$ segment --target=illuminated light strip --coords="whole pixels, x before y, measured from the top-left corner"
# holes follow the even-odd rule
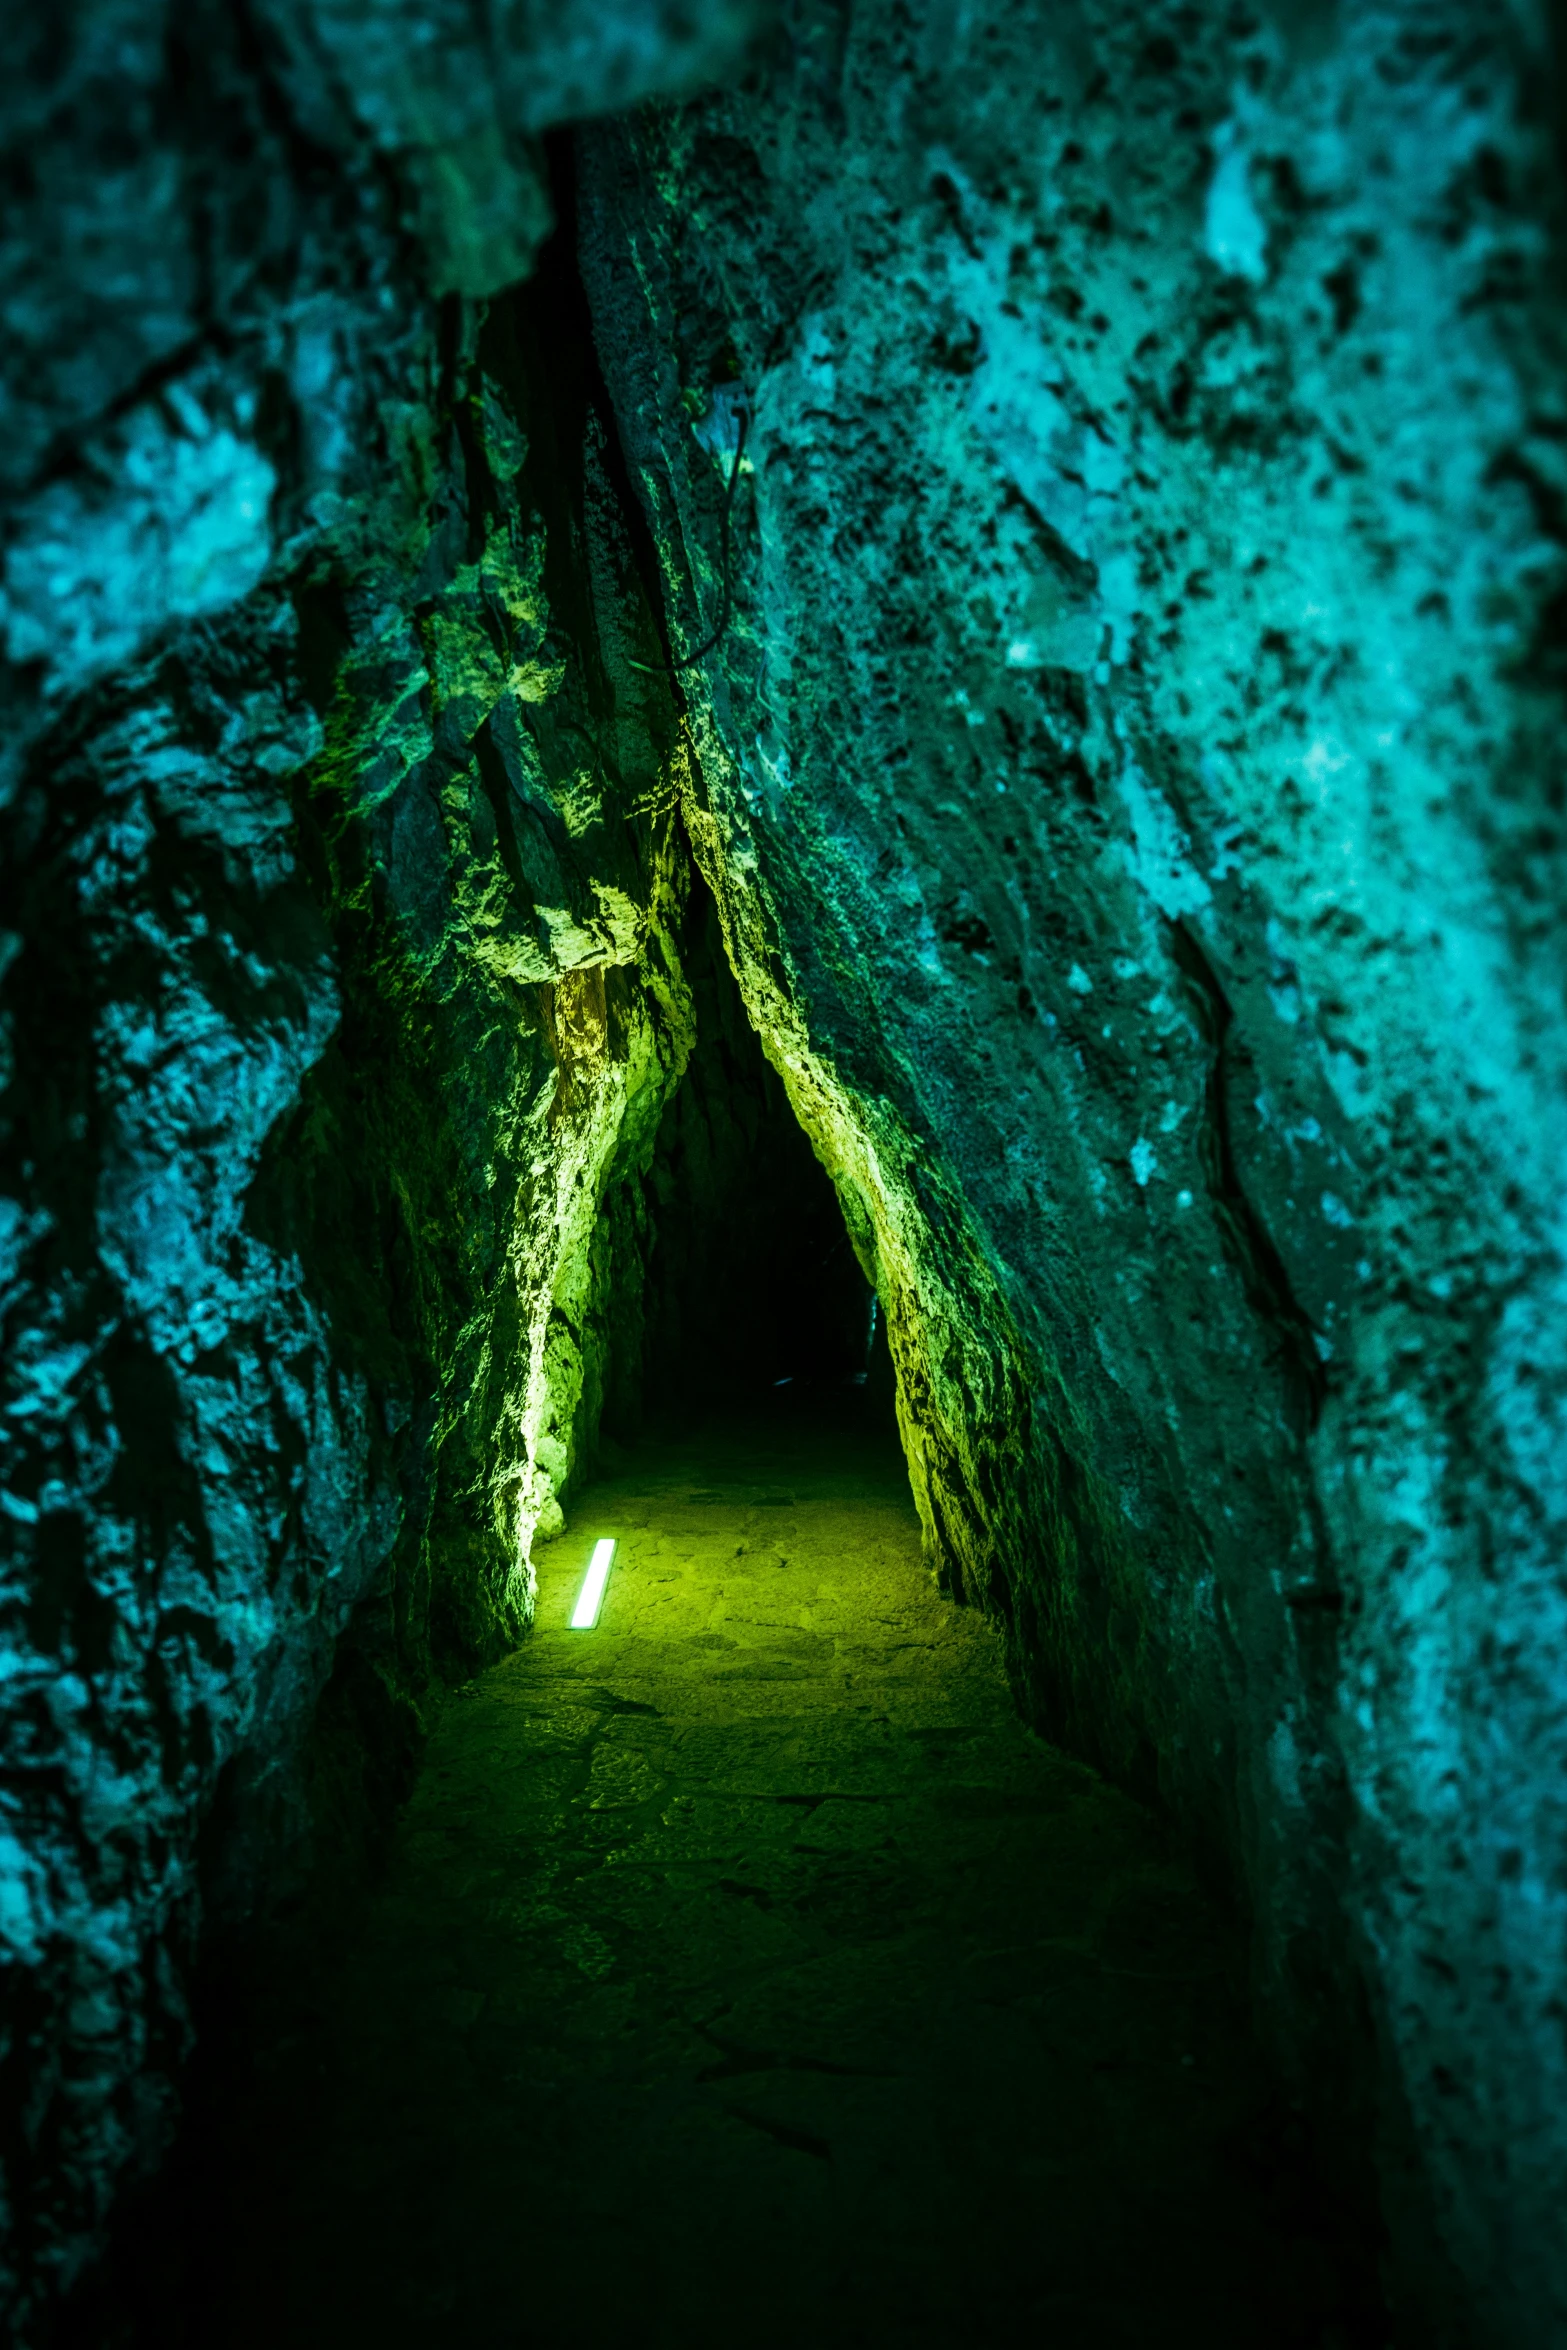
[[[570,1622],[570,1629],[590,1629],[596,1626],[615,1548],[615,1540],[605,1538],[596,1543]]]

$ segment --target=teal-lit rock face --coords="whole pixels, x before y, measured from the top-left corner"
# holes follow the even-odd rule
[[[517,1638],[531,1614],[530,1550],[593,1430],[614,1281],[597,1209],[610,1178],[649,1161],[667,1089],[690,1051],[690,1006],[673,949],[686,891],[670,768],[678,743],[656,624],[613,510],[579,289],[563,325],[546,283],[508,294],[550,224],[536,130],[557,113],[674,88],[733,57],[746,12],[519,15],[501,87],[461,12],[169,9],[90,9],[6,34],[8,516],[0,622],[6,641],[0,1290],[6,1314],[0,1480],[5,1546],[0,1916],[6,1995],[1,2308],[27,2339],[100,2244],[116,2191],[160,2153],[185,2049],[195,1940],[291,1884],[342,1879],[403,1787],[433,1689]],[[505,237],[451,191],[465,170],[489,185]],[[415,33],[436,45],[439,87],[409,62]]]
[[[1027,1717],[1169,1814],[1253,1918],[1258,2015],[1333,2167],[1389,2229],[1391,2292],[1412,2343],[1545,2350],[1567,2330],[1567,1625],[1562,640],[1567,453],[1556,20],[1534,6],[982,7],[503,7],[271,0],[252,10],[108,0],[5,33],[0,805],[1,1921],[6,2321],[37,2337],[171,2125],[199,1938],[368,1870],[444,1688],[524,1635],[534,1534],[556,1532],[584,1468],[697,1362],[764,1264],[776,1203],[827,1169],[852,1251],[812,1309],[835,1348],[875,1287],[928,1555],[946,1592],[997,1614]]]
[[[914,1240],[921,1277],[1023,1366],[989,1427],[936,1372],[925,1404],[955,1496],[927,1511],[942,1548],[1011,1619],[1018,1675],[1041,1727],[1161,1791],[1238,1865],[1255,1909],[1260,1990],[1282,2041],[1381,2169],[1390,2221],[1439,2335],[1455,2298],[1476,2296],[1487,2341],[1540,2342],[1567,2323],[1563,2230],[1563,1434],[1562,559],[1564,382],[1550,58],[1541,21],[1456,10],[1210,11],[801,10],[768,71],[738,93],[596,131],[586,140],[587,278],[628,451],[659,535],[677,644],[696,645],[717,605],[719,479],[750,414],[735,512],[734,623],[688,689],[712,814],[707,843],[757,1021],[806,1040],[859,1132],[907,1137],[908,1157],[961,1203],[960,1230]],[[909,1227],[859,1184],[879,1235]]]

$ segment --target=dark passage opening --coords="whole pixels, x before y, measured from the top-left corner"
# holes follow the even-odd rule
[[[691,889],[681,954],[695,1003],[696,1043],[683,1078],[667,1106],[644,1187],[642,1330],[638,1361],[617,1364],[606,1395],[604,1432],[611,1441],[633,1441],[645,1422],[690,1416],[785,1387],[812,1391],[819,1405],[862,1388],[890,1425],[892,1384],[877,1302],[851,1243],[834,1185],[818,1159],[749,1020],[725,955],[718,909],[699,879]]]

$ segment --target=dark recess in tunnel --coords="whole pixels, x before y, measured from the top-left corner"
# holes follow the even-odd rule
[[[772,1389],[783,1382],[822,1389],[867,1384],[890,1407],[891,1379],[873,1293],[855,1256],[836,1195],[752,1029],[727,962],[715,902],[699,880],[694,882],[685,921],[681,956],[696,1008],[696,1042],[685,1074],[665,1110],[645,1191],[647,1214],[643,1336],[638,1380],[643,1411],[633,1405],[623,1363],[606,1396],[605,1433],[613,1441],[634,1437],[643,1418],[673,1417]]]

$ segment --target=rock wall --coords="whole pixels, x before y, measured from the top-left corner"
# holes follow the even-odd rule
[[[745,86],[586,135],[585,259],[602,357],[659,551],[699,757],[687,819],[752,1016],[843,1196],[890,1314],[910,1463],[942,1573],[1008,1618],[1019,1682],[1042,1729],[1161,1793],[1246,1890],[1265,2012],[1352,2185],[1373,2161],[1410,2337],[1541,2350],[1567,2330],[1564,1747],[1567,1320],[1563,1311],[1563,546],[1567,531],[1558,84],[1550,18],[1454,1],[1245,9],[798,5]]]
[[[36,2339],[101,2238],[115,2191],[156,2156],[173,2110],[197,1931],[359,1853],[400,1786],[439,1681],[518,1636],[531,1604],[528,1552],[591,1435],[599,1193],[649,1157],[665,1095],[690,1049],[690,1007],[675,951],[687,862],[674,825],[682,736],[621,496],[570,253],[518,293],[552,221],[540,127],[559,116],[683,87],[736,55],[748,9],[464,9],[106,0],[5,26],[0,122],[9,200],[0,252],[7,404],[0,805],[0,1307],[5,1329],[0,1445],[0,1984],[0,2309],[10,2339]]]

